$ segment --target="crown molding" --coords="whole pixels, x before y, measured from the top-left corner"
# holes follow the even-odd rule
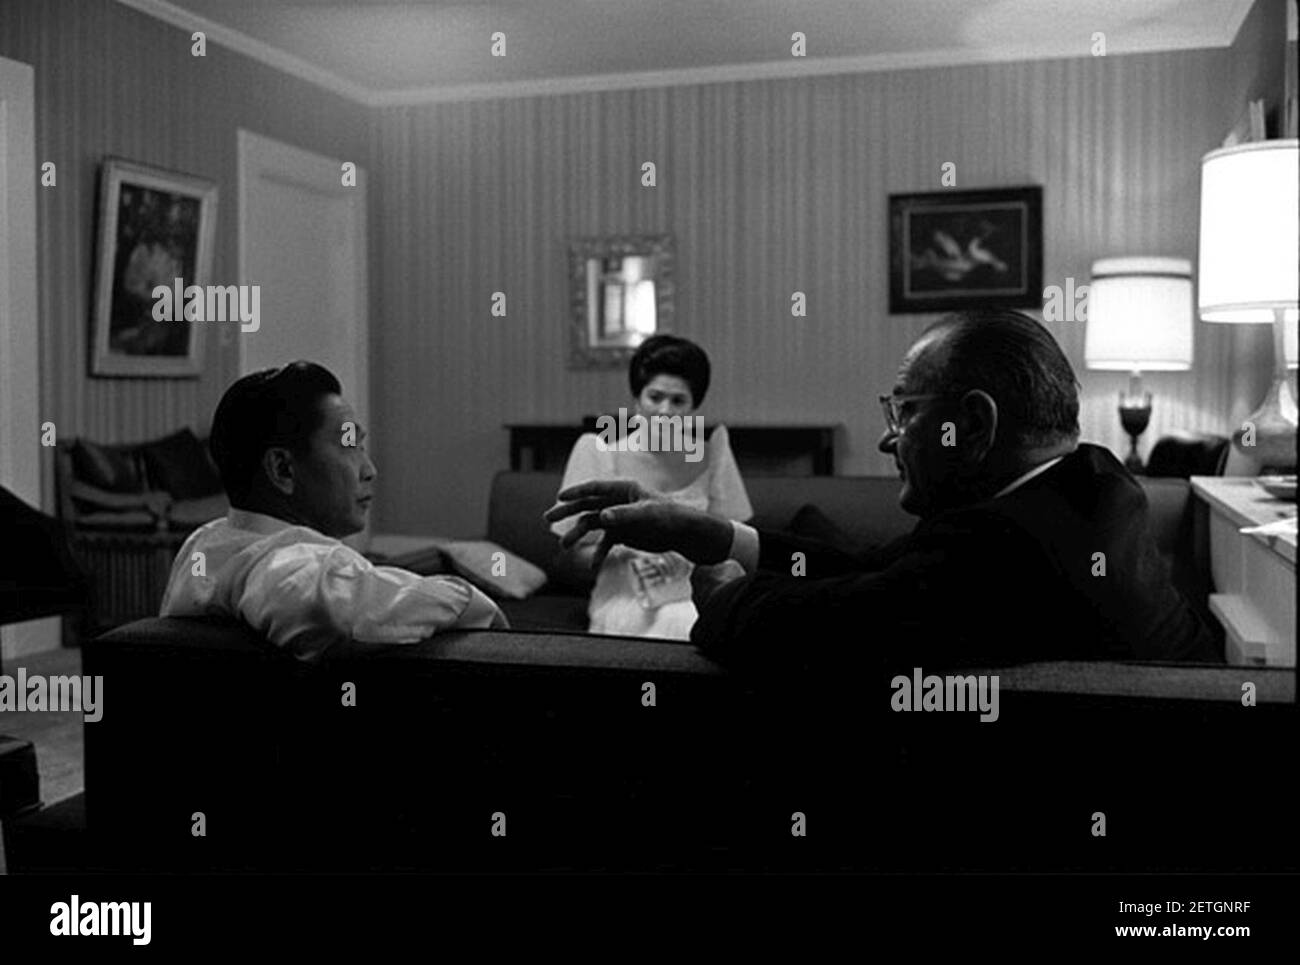
[[[1071,40],[1026,50],[1023,46],[964,48],[847,57],[787,59],[656,71],[575,76],[529,80],[382,90],[371,89],[240,31],[215,22],[163,0],[115,0],[123,5],[187,31],[202,30],[210,41],[369,107],[390,107],[462,101],[501,99],[807,77],[1089,57],[1088,47]],[[1110,56],[1231,46],[1255,0],[1227,0],[1232,5],[1223,22],[1224,33],[1217,37],[1189,37],[1176,42],[1107,51]]]
[[[305,60],[280,48],[186,10],[164,0],[116,0],[117,3],[189,32],[203,31],[207,40],[360,103],[370,104],[375,92]]]
[[[498,83],[428,87],[371,92],[373,106],[404,106],[443,102],[526,97],[761,80],[766,80],[921,69],[947,68],[1045,60],[1090,58],[1090,53],[1077,44],[1037,47],[1030,53],[1021,48],[954,49],[851,57],[793,59],[645,72],[566,77]],[[1197,38],[1156,47],[1108,52],[1106,57],[1229,46],[1230,41],[1215,45]]]
[[[1234,41],[1256,0],[1230,0],[1231,9],[1225,18],[1225,27],[1227,35],[1224,41],[1218,46],[1231,46]],[[1292,0],[1288,0],[1288,8],[1291,4]]]

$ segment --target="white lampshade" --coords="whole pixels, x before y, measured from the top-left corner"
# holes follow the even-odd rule
[[[1278,310],[1292,324],[1300,320],[1298,251],[1300,228],[1300,140],[1290,139],[1256,142],[1210,152],[1202,159],[1198,310],[1204,322],[1272,323]]]
[[[1099,260],[1093,263],[1088,298],[1088,317],[1085,341],[1085,364],[1092,369],[1136,371],[1181,371],[1190,369],[1193,357],[1193,321],[1191,263],[1185,259],[1162,257],[1124,257]]]

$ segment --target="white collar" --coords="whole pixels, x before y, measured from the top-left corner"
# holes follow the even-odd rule
[[[227,513],[227,522],[233,527],[268,535],[298,525],[274,516],[238,508],[232,506]]]
[[[992,498],[999,498],[1019,488],[1032,479],[1046,471],[1062,460],[1065,456],[1058,456],[1035,467],[1019,477],[995,494]]]

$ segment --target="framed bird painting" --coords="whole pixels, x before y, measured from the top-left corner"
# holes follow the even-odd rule
[[[889,195],[890,283],[889,310],[891,314],[928,313],[967,308],[1040,308],[1042,304],[1042,186],[1022,187]]]

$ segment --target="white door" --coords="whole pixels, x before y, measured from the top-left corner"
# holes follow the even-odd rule
[[[344,185],[343,159],[330,159],[241,129],[238,134],[239,180],[238,190],[240,284],[260,286],[260,326],[256,332],[242,332],[237,325],[226,329],[239,341],[241,375],[301,358],[327,366],[341,381],[345,395],[365,421],[369,410],[365,188],[364,173],[358,166],[355,186]]]
[[[301,359],[317,362],[336,374],[363,424],[368,423],[369,405],[365,179],[359,164],[355,171],[355,185],[345,184],[344,160],[329,158],[243,130],[238,131],[239,176],[238,193],[240,285],[259,285],[260,319],[258,330],[243,332],[240,325],[222,327],[240,343],[240,375]],[[359,550],[367,547],[370,530],[345,541]]]
[[[51,511],[52,500],[43,500],[42,466],[53,461],[43,458],[40,439],[38,331],[36,285],[35,204],[34,73],[31,66],[0,57],[0,484],[34,507]],[[59,646],[59,619],[53,618],[0,627],[0,661]]]

